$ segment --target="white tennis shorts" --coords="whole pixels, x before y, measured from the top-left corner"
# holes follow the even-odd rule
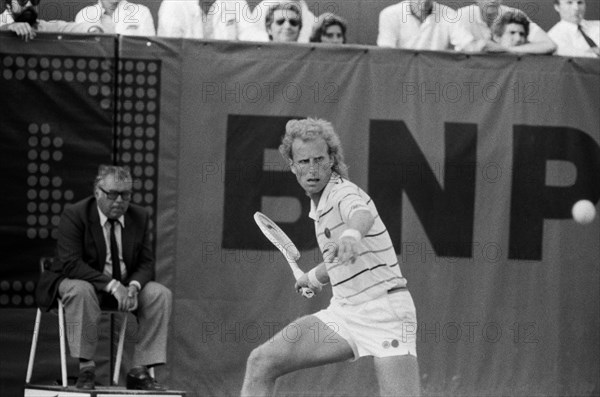
[[[417,317],[412,297],[407,289],[393,291],[376,299],[357,305],[341,305],[333,300],[329,307],[313,314],[321,321],[349,343],[354,352],[354,360],[364,356],[386,357],[411,354],[416,357]]]

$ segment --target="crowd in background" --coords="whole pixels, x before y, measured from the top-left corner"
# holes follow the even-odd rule
[[[347,43],[348,22],[340,16],[330,13],[315,16],[310,10],[305,0],[263,0],[252,9],[246,0],[162,0],[158,13],[157,29],[149,7],[124,0],[102,0],[79,11],[73,22],[40,20],[36,14],[41,0],[6,0],[6,8],[0,16],[0,30],[10,30],[26,40],[34,38],[37,31],[47,31],[97,33],[201,39],[314,43],[342,44]],[[547,32],[521,10],[504,5],[502,0],[474,0],[473,4],[457,9],[429,0],[406,0],[383,8],[379,15],[377,46],[421,50],[473,52],[503,52],[590,57],[600,58],[600,21],[585,20],[586,0],[554,0],[547,5],[557,11],[561,20]]]

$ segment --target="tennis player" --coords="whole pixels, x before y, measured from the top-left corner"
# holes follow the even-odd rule
[[[415,308],[390,238],[373,202],[365,192],[348,180],[340,140],[330,123],[323,119],[290,120],[286,126],[286,132],[279,149],[311,202],[310,218],[314,220],[317,240],[325,260],[299,279],[295,288],[308,287],[317,292],[326,284],[331,283],[333,294],[329,307],[314,314],[303,317],[293,323],[298,336],[294,342],[284,336],[285,329],[251,352],[248,360],[241,396],[271,396],[278,377],[296,370],[346,360],[352,361],[364,356],[373,356],[380,394],[392,396],[418,396],[420,392],[419,374],[416,353],[416,317]],[[315,325],[321,332],[315,333]]]

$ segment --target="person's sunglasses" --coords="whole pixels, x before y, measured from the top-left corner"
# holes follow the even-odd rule
[[[283,25],[285,23],[286,19],[292,27],[296,27],[299,26],[300,22],[298,19],[285,18],[281,18],[276,20],[275,23],[279,26]]]
[[[109,200],[116,200],[120,194],[123,201],[128,201],[130,200],[132,196],[132,192],[130,191],[121,191],[123,192],[115,191],[107,191],[99,186],[97,187],[106,195]]]
[[[18,4],[22,7],[26,6],[28,2],[31,2],[32,6],[38,6],[41,0],[17,0]]]

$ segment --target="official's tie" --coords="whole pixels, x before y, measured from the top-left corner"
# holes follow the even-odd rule
[[[112,275],[113,279],[120,281],[121,279],[121,272],[119,256],[119,251],[115,233],[115,225],[118,221],[114,219],[109,219],[110,225],[110,247],[111,253],[112,271]]]
[[[583,30],[581,25],[578,25],[578,29],[587,43],[590,47],[590,48],[594,48],[598,47],[598,44],[593,41]]]

